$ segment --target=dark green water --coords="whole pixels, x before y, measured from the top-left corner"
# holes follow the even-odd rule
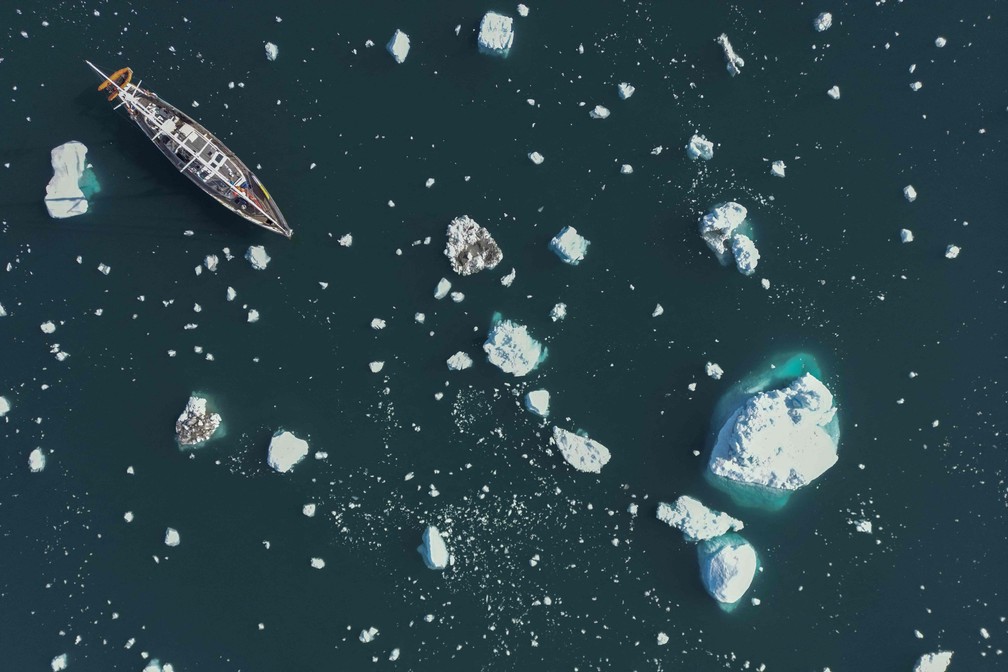
[[[279,3],[8,3],[3,9],[0,200],[4,358],[0,388],[14,408],[0,423],[0,658],[10,670],[46,670],[51,657],[67,651],[71,670],[140,670],[144,651],[182,670],[746,670],[910,670],[920,654],[950,647],[954,670],[1004,670],[1008,633],[1005,403],[1006,243],[1000,206],[1006,181],[1007,80],[998,62],[1008,24],[1004,2],[841,4],[682,2],[548,3],[517,18],[515,45],[506,61],[477,54],[474,30],[487,5],[468,3]],[[703,479],[711,417],[723,393],[777,356],[799,351],[814,355],[840,408],[840,462],[778,511],[741,508]],[[193,188],[98,94],[84,57],[111,68],[129,64],[148,87],[193,114],[258,171],[296,232],[292,242],[252,229]],[[742,518],[764,569],[737,610],[722,612],[700,585],[695,549],[653,517],[656,504],[686,493]],[[702,210],[730,198],[747,206],[762,256],[755,278],[720,266],[695,231]],[[42,204],[52,146],[83,141],[101,188],[82,217],[50,221]],[[520,407],[522,393],[540,386],[551,391],[551,421],[604,442],[614,455],[600,475],[575,473],[547,446],[551,430]],[[527,379],[513,379],[485,363],[479,346],[496,312],[526,324],[550,355]],[[489,228],[505,253],[497,270],[455,278],[442,252],[446,224],[463,213]],[[193,389],[213,395],[227,434],[195,452],[177,449],[173,424]],[[269,437],[282,426],[329,454],[281,476],[264,463]],[[426,523],[447,531],[456,565],[442,574],[426,569],[415,550]],[[565,224],[593,241],[581,266],[564,266],[546,247]],[[718,142],[712,162],[693,164],[681,149],[694,131]],[[725,30],[748,65],[730,79],[714,38]],[[382,48],[397,27],[413,39],[407,63],[397,66]],[[251,244],[265,244],[273,261],[257,273],[241,257]],[[432,298],[442,275],[466,295],[462,304]],[[461,348],[477,362],[468,372],[448,372],[444,360]],[[49,454],[45,472],[30,474],[26,456],[38,445]],[[192,271],[210,252],[223,257],[217,274]],[[811,19],[832,10],[833,28],[817,35]],[[850,520],[872,519],[874,535],[856,534]],[[726,369],[721,382],[703,375],[707,360]],[[168,525],[181,532],[180,547],[162,544]],[[558,300],[569,306],[563,323],[547,317]],[[627,102],[615,95],[621,80],[638,87]],[[774,159],[787,161],[784,181],[768,174]],[[596,103],[613,111],[606,121],[588,118]],[[381,633],[365,646],[357,633],[372,625]],[[276,63],[264,59],[267,39],[281,49]],[[954,262],[942,257],[949,242],[964,250]],[[909,205],[900,192],[910,182],[920,196]],[[498,280],[514,266],[518,278],[507,289]],[[547,158],[538,168],[525,155],[535,149]],[[899,244],[905,226],[917,241]]]

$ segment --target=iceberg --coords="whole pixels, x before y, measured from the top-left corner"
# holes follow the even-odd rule
[[[441,570],[446,568],[451,561],[446,545],[442,536],[437,527],[428,525],[421,537],[422,543],[417,549],[428,568],[436,570]]]
[[[278,55],[278,46],[270,42],[266,42],[264,47],[266,55],[268,61],[275,61]]]
[[[732,77],[740,73],[741,69],[745,64],[744,60],[735,52],[726,34],[722,33],[715,41],[723,50],[727,69]]]
[[[610,111],[605,107],[601,105],[596,105],[593,109],[589,111],[589,114],[592,119],[607,119],[610,115]]]
[[[71,141],[51,149],[51,163],[54,173],[46,187],[45,203],[50,217],[57,219],[67,218],[83,214],[88,211],[88,201],[80,186],[87,166],[85,157],[88,150],[85,145],[77,141]]]
[[[560,321],[565,319],[567,314],[567,305],[561,302],[556,304],[551,310],[549,315],[552,321],[555,322]]]
[[[840,90],[838,86],[834,85],[834,86],[827,90],[827,95],[834,100],[838,100],[840,97]]]
[[[363,643],[370,643],[377,636],[379,632],[377,628],[372,626],[367,629],[362,630],[359,636],[359,640]]]
[[[901,242],[905,243],[909,243],[914,241],[914,237],[912,231],[904,228],[900,232],[900,236]]]
[[[733,240],[732,249],[736,262],[737,270],[747,276],[753,274],[760,258],[759,252],[754,242],[747,236],[743,234],[736,234]]]
[[[437,284],[434,296],[437,300],[440,300],[447,296],[451,288],[451,282],[445,278],[441,278]]]
[[[915,665],[913,672],[945,672],[948,668],[951,662],[954,652],[950,651],[940,651],[922,655]]]
[[[60,672],[66,669],[68,664],[68,655],[64,653],[60,655],[55,657],[51,661],[51,668],[53,672]]]
[[[546,349],[537,341],[530,336],[526,325],[519,325],[509,320],[498,320],[491,328],[483,347],[489,362],[502,370],[517,377],[525,376],[534,369],[546,357]]]
[[[585,257],[590,242],[578,233],[574,227],[566,226],[550,241],[550,249],[566,263],[573,265],[579,264]]]
[[[45,469],[46,463],[46,457],[43,451],[39,448],[34,448],[29,455],[29,465],[31,473],[40,473]]]
[[[514,40],[513,18],[489,10],[481,20],[478,37],[478,45],[480,52],[494,55],[507,56]]]
[[[611,458],[610,451],[603,445],[593,440],[555,426],[553,430],[553,439],[565,460],[578,471],[593,473],[600,473],[601,469],[608,463]]]
[[[493,269],[502,259],[502,251],[492,237],[487,229],[483,227],[466,215],[451,220],[447,230],[447,242],[444,254],[449,258],[453,270],[460,275],[467,276],[485,269]]]
[[[814,27],[817,32],[823,32],[829,29],[832,24],[832,15],[828,12],[823,12],[817,16],[813,23]]]
[[[698,556],[700,564],[701,579],[707,592],[719,602],[728,605],[738,602],[750,587],[758,569],[758,559],[754,548],[745,540],[737,534],[728,534],[701,543],[698,547]]]
[[[0,396],[0,417],[4,417],[11,409],[10,404],[6,397]]]
[[[725,513],[713,510],[707,507],[698,500],[688,496],[681,496],[672,504],[660,503],[657,512],[657,519],[681,531],[688,541],[703,541],[715,538],[730,532],[737,532],[744,528],[743,522]]]
[[[386,46],[387,51],[389,52],[397,63],[401,64],[405,61],[410,49],[410,39],[407,34],[397,29],[392,37]]]
[[[245,257],[250,263],[253,269],[258,270],[265,270],[271,259],[266,252],[264,246],[250,246],[247,251]]]
[[[946,249],[945,254],[946,259],[954,259],[958,257],[962,249],[957,246],[953,244],[949,244]]]
[[[626,82],[621,82],[617,88],[619,97],[621,100],[625,100],[631,97],[635,91],[635,87],[630,84]]]
[[[915,201],[917,197],[917,193],[913,185],[908,185],[903,189],[903,193],[906,200],[911,203]]]
[[[723,261],[726,257],[728,252],[727,243],[733,236],[736,229],[743,224],[747,215],[747,208],[735,202],[729,202],[724,204],[717,206],[706,213],[700,220],[700,233],[707,245]]]
[[[772,163],[770,171],[772,175],[781,178],[785,177],[786,166],[784,162],[780,160],[777,160]]]
[[[707,466],[712,474],[732,481],[782,490],[797,490],[819,477],[837,462],[837,444],[830,431],[836,413],[831,392],[813,374],[805,373],[785,388],[758,393],[750,397],[727,418],[718,435]]]
[[[467,369],[472,366],[473,362],[470,356],[463,351],[459,351],[447,359],[447,365],[449,370],[458,371]]]
[[[542,154],[537,151],[534,151],[530,153],[529,152],[528,157],[532,163],[536,165],[540,165],[544,162],[544,158]]]
[[[526,409],[533,413],[542,417],[546,417],[549,413],[550,393],[546,390],[534,390],[529,392],[525,395],[524,402]]]
[[[706,161],[713,159],[714,144],[701,135],[694,134],[690,139],[686,147],[687,154],[692,160],[701,159]]]
[[[169,527],[166,529],[164,541],[165,545],[172,547],[178,546],[180,543],[180,536],[177,530],[173,528]]]
[[[724,376],[724,371],[722,367],[716,363],[708,362],[705,365],[705,374],[714,380],[719,380]]]
[[[281,473],[287,473],[309,453],[309,444],[288,431],[279,431],[273,436],[269,445],[267,461],[270,467]]]
[[[221,424],[222,419],[219,414],[210,412],[207,407],[207,399],[191,395],[186,406],[176,423],[175,427],[178,441],[180,445],[187,446],[195,445],[209,440]]]

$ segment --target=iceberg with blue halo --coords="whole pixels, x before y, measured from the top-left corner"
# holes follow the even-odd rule
[[[710,595],[724,606],[734,605],[745,595],[752,583],[759,566],[758,558],[754,548],[743,537],[732,533],[702,542],[698,547],[701,579],[705,588]]]

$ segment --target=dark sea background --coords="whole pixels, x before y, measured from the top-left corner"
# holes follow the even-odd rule
[[[1008,79],[1001,64],[1008,25],[1006,2],[548,2],[520,18],[514,6],[463,2],[4,2],[0,48],[0,291],[1,391],[13,408],[0,422],[0,668],[46,671],[53,656],[68,653],[70,670],[140,671],[145,653],[182,671],[398,670],[909,670],[923,652],[954,649],[953,672],[1008,669],[1006,378],[1005,194]],[[840,463],[777,511],[741,507],[703,478],[715,405],[733,384],[796,352],[814,356],[840,410]],[[291,241],[254,228],[197,191],[99,93],[84,58],[112,70],[129,64],[139,80],[215,132],[261,176],[296,233]],[[695,549],[654,517],[656,505],[685,493],[741,518],[764,567],[738,609],[726,614],[701,588]],[[727,199],[746,205],[762,256],[754,278],[719,265],[696,232],[705,209]],[[101,189],[80,218],[50,220],[43,204],[51,147],[83,141]],[[489,366],[480,348],[495,312],[527,325],[550,353],[534,374],[517,379]],[[446,224],[464,213],[489,229],[504,251],[500,267],[458,278],[443,254]],[[225,434],[196,450],[179,450],[173,425],[192,391],[206,394],[224,417]],[[599,476],[573,471],[549,445],[552,424],[587,431],[614,455]],[[284,427],[329,455],[278,475],[265,464],[269,436]],[[515,44],[506,60],[477,53],[476,28],[489,8],[515,16]],[[426,569],[415,549],[427,523],[446,531],[456,564],[443,573]],[[548,249],[549,239],[568,224],[592,241],[582,265],[563,265]],[[523,392],[542,387],[553,393],[549,424],[521,408]],[[712,162],[690,162],[682,148],[695,131],[717,142]],[[732,79],[713,38],[726,31],[747,66]],[[407,61],[398,66],[383,48],[397,27],[413,40]],[[249,245],[264,244],[273,261],[260,273],[241,258]],[[441,276],[466,295],[461,304],[432,297]],[[461,349],[476,361],[468,371],[448,372],[444,360]],[[44,473],[29,473],[28,453],[39,446],[48,454]],[[222,257],[218,272],[193,273],[208,253]],[[834,26],[816,34],[811,21],[828,9]],[[547,313],[562,300],[568,319],[553,324]],[[703,374],[708,360],[725,368],[720,382]],[[786,179],[770,176],[770,160],[786,161]],[[168,526],[180,530],[181,546],[163,545]],[[637,87],[630,100],[616,97],[621,80]],[[599,103],[613,112],[605,121],[587,115]],[[357,635],[372,625],[381,632],[367,645]],[[279,45],[279,59],[267,62],[265,41]],[[860,518],[874,523],[871,536],[854,531]],[[958,260],[943,258],[950,242],[963,248]],[[915,243],[900,244],[900,228],[913,229]],[[920,194],[912,205],[901,194],[908,183]]]

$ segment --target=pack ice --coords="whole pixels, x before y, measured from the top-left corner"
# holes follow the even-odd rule
[[[545,350],[541,344],[530,336],[526,325],[519,325],[509,320],[499,320],[490,330],[483,347],[489,362],[504,371],[518,377],[524,376],[531,372],[545,356]]]
[[[729,532],[742,530],[744,526],[743,522],[724,513],[710,509],[697,499],[687,496],[681,496],[672,504],[660,503],[657,512],[657,518],[663,522],[681,531],[688,541],[702,541],[721,536]]]
[[[287,473],[309,453],[309,446],[307,442],[298,438],[292,433],[288,431],[280,431],[273,436],[269,445],[267,459],[269,466],[278,472]]]
[[[565,460],[578,471],[593,473],[599,473],[611,458],[610,452],[605,446],[598,442],[561,428],[554,426],[553,433],[553,439]]]
[[[51,149],[51,163],[54,173],[46,188],[45,202],[50,218],[67,218],[86,213],[88,209],[88,203],[79,186],[79,182],[87,165],[85,160],[87,149],[85,145],[77,141],[71,141]]]

